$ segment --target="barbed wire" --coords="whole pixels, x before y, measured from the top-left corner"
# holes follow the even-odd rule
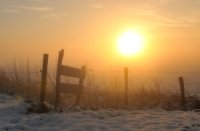
[[[129,69],[128,72],[131,73],[154,73],[169,74],[200,74],[200,71],[164,71],[148,70],[137,70]],[[96,70],[91,68],[87,68],[87,72],[98,73],[122,73],[125,71],[123,70],[112,70],[114,69],[106,70]],[[10,71],[4,72],[10,74],[16,74],[14,73],[21,74],[38,74],[38,75],[42,73],[42,70],[38,71],[32,71],[28,72],[24,71]]]
[[[7,72],[5,73],[13,74],[17,73],[22,74],[26,74],[24,73],[29,74],[39,74],[43,72],[41,71],[35,71],[31,72]]]
[[[200,71],[162,71],[148,70],[144,71],[146,70],[139,70],[141,71],[135,70],[130,70],[127,72],[138,73],[159,73],[174,74],[182,74],[180,73],[185,74],[200,74]],[[113,73],[117,72],[116,73],[124,72],[124,70],[95,70],[90,68],[88,69],[87,70],[87,71],[92,72],[103,72],[101,73],[106,72],[115,72]]]

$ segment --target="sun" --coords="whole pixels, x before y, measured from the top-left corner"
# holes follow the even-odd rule
[[[118,49],[121,54],[126,56],[130,56],[138,54],[141,50],[143,46],[143,39],[142,35],[138,32],[134,31],[126,31],[128,32],[123,32],[120,37],[119,37],[117,41],[118,45]]]

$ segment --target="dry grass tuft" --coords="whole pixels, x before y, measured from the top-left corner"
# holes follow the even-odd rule
[[[85,83],[85,87],[84,92],[81,97],[81,106],[92,109],[107,108],[123,108],[142,109],[146,109],[151,108],[160,107],[167,110],[174,110],[181,109],[180,102],[180,93],[173,93],[169,91],[163,90],[161,83],[157,81],[155,81],[153,89],[151,86],[151,88],[142,84],[138,86],[131,85],[129,91],[129,104],[128,106],[124,104],[124,94],[123,77],[111,74],[107,75],[107,74],[97,74],[89,72],[87,76]],[[29,66],[29,62],[24,66],[18,65],[15,63],[7,69],[4,68],[0,68],[0,92],[11,94],[17,94],[27,99],[33,99],[38,101],[40,96],[40,74],[39,70],[35,70]],[[55,74],[51,76],[48,74],[48,80],[46,94],[46,101],[53,105],[55,97]],[[195,96],[187,96],[187,109],[200,108],[200,101],[199,97]],[[68,107],[73,105],[75,100],[75,96],[70,94],[61,94],[62,103],[63,107]]]

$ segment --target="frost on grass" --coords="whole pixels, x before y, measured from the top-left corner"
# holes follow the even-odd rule
[[[52,112],[39,114],[37,113],[25,114],[26,108],[30,105],[24,101],[21,97],[17,97],[9,96],[4,94],[0,94],[0,130],[5,131],[7,130],[12,131],[23,131],[21,130],[34,131],[38,130],[41,131],[58,131],[65,130],[74,131],[83,130],[83,131],[94,130],[101,131],[106,130],[114,130],[118,131],[125,130],[133,130],[137,131],[144,130],[142,131],[157,130],[163,130],[168,131],[166,130],[183,131],[195,131],[200,130],[200,113],[193,111],[168,111],[158,108],[143,110],[133,110],[111,109],[103,109],[95,111],[89,110],[83,110],[59,113]]]

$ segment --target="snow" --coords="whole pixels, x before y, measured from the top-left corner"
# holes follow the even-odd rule
[[[179,131],[196,131],[200,130],[200,112],[190,111],[166,111],[158,108],[149,110],[117,110],[113,109],[107,110],[100,110],[94,111],[90,110],[72,111],[67,112],[63,113],[57,113],[53,112],[49,113],[41,114],[34,113],[30,114],[25,114],[26,109],[29,105],[23,101],[20,97],[12,97],[4,94],[0,94],[0,131],[61,131],[86,131],[90,130],[95,131],[107,130],[114,131],[112,130],[119,131],[133,131],[131,130],[138,131],[148,131],[152,130],[157,131],[155,130],[164,131],[172,130]]]

